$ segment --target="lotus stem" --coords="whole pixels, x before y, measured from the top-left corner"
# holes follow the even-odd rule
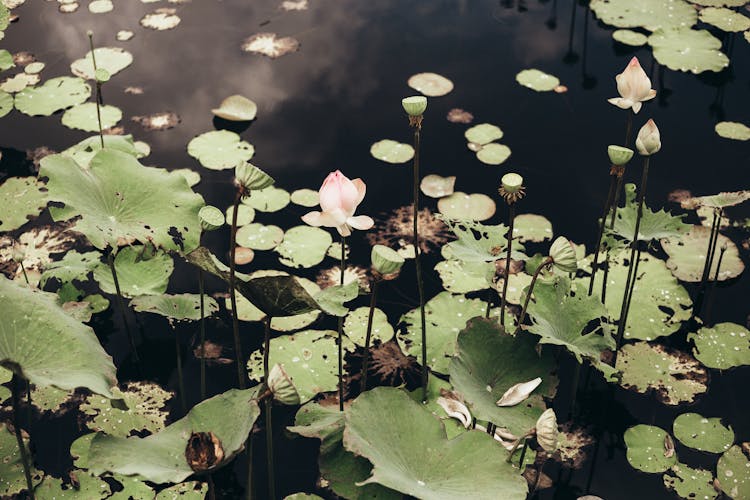
[[[624,176],[621,172],[617,177],[617,181],[614,195],[614,199],[611,208],[611,216],[608,228],[613,231],[619,202],[620,191],[622,191],[623,179]],[[602,303],[606,303],[606,293],[609,270],[609,249],[606,253],[604,274],[602,282],[602,288],[601,299]]]
[[[338,317],[337,339],[338,355],[338,384],[339,410],[343,412],[344,408],[344,389],[343,366],[343,317]],[[346,238],[342,234],[341,239],[340,274],[340,278],[339,282],[340,286],[344,286],[344,277],[346,269]]]
[[[31,476],[31,461],[24,444],[20,424],[20,389],[21,391],[19,376],[14,373],[12,380],[12,397],[13,419],[13,426],[22,461],[29,498],[34,500],[35,496]]]
[[[708,296],[709,296],[705,315],[704,315],[706,324],[709,324],[712,308],[713,303],[715,298],[716,288],[718,281],[721,265],[725,251],[727,250],[727,245],[723,245],[720,249],[720,252],[717,264],[717,266]]]
[[[427,361],[427,338],[423,279],[420,258],[421,249],[418,228],[419,196],[420,172],[419,167],[420,147],[422,118],[421,116],[414,120],[410,120],[410,123],[414,129],[414,145],[413,180],[413,239],[415,255],[415,261],[416,275],[419,297],[420,316],[421,326],[421,356],[422,372],[421,376],[422,388],[422,400],[425,404],[428,398],[427,394],[427,390],[429,367]]]
[[[205,301],[204,278],[202,269],[198,269],[198,278],[200,298],[200,342],[201,348],[200,371],[200,393],[201,401],[205,399],[206,395],[206,371],[205,344],[206,340],[205,335]]]
[[[631,113],[628,109],[627,114],[628,118],[627,119],[626,128],[626,132],[624,146],[628,147],[631,138],[633,119],[633,113]]]
[[[626,315],[629,316],[629,312],[634,292],[635,285],[634,285],[638,275],[638,271],[640,260],[641,251],[640,247],[637,251],[635,259],[635,265],[633,275],[633,284],[630,288],[628,294],[628,298],[626,308]]]
[[[591,296],[593,291],[596,273],[598,269],[598,262],[606,221],[610,211],[614,196],[614,192],[617,184],[617,176],[613,173],[610,177],[610,186],[599,226],[599,230],[595,247],[594,260],[592,264],[592,272],[589,285],[588,295]]]
[[[27,285],[31,285],[30,284],[25,267],[22,260],[19,263],[22,270],[22,273],[24,277],[25,281]]]
[[[509,451],[508,456],[506,460],[507,464],[512,462],[512,458],[515,453],[519,447],[523,443],[525,447],[527,438],[534,436],[535,432],[535,429],[531,429],[531,430],[517,439],[514,443],[513,447]]]
[[[183,374],[182,361],[181,348],[178,333],[176,329],[172,328],[175,340],[175,346],[176,360],[178,380],[178,386],[180,394],[180,399],[181,407],[183,414],[187,413],[187,408],[185,394],[185,388]]]
[[[135,341],[128,322],[126,312],[126,308],[118,279],[114,260],[114,256],[111,249],[108,255],[108,263],[110,268],[118,299],[118,304],[121,314],[121,318],[133,352],[134,359],[138,364],[140,361]]]
[[[375,279],[372,286],[369,309],[365,342],[362,369],[360,380],[361,380],[361,392],[365,392],[366,388],[368,371],[369,355],[369,351],[371,340],[372,329],[375,309],[377,301],[377,293],[380,280]]]
[[[515,203],[509,201],[508,205],[509,211],[509,227],[507,235],[507,250],[504,274],[503,288],[500,306],[500,322],[501,326],[504,326],[507,290],[510,277],[511,257],[513,235],[515,214]],[[489,313],[489,303],[488,305],[488,311]]]
[[[523,464],[528,446],[528,438],[523,440],[523,448],[522,446],[519,462],[519,468],[521,469],[523,468]]]
[[[97,70],[97,66],[95,56],[93,40],[93,33],[89,31],[88,35],[90,48],[92,57],[92,61],[94,72],[94,79],[96,83],[96,104],[97,116],[101,148],[104,149],[104,143],[102,126],[100,106],[100,89],[101,85],[98,78],[96,74]]]
[[[534,273],[527,293],[524,301],[524,305],[521,314],[518,318],[518,322],[516,330],[514,332],[514,336],[520,332],[523,321],[526,314],[530,299],[532,295],[533,289],[538,278],[543,269],[549,266],[553,263],[553,259],[548,256],[539,266]]]
[[[233,340],[234,340],[235,358],[239,387],[244,390],[246,386],[244,368],[244,364],[242,358],[242,350],[239,332],[239,322],[237,308],[235,283],[236,285],[236,265],[235,261],[236,249],[236,242],[237,222],[240,200],[241,202],[241,192],[238,190],[235,196],[233,207],[230,242],[230,297],[232,312]]]
[[[264,399],[264,403],[266,423],[266,443],[267,465],[268,477],[269,499],[276,500],[275,485],[274,462],[273,437],[272,408],[274,398],[270,397]],[[271,316],[266,316],[264,323],[264,356],[263,360],[264,376],[264,382],[268,390],[270,346]]]
[[[710,276],[710,271],[715,253],[715,247],[718,240],[718,236],[721,222],[722,214],[721,210],[715,209],[709,239],[709,243],[707,248],[705,261],[698,293],[693,310],[693,316],[701,314],[707,282]]]
[[[533,497],[539,485],[543,470],[547,462],[547,458],[545,460],[540,466],[537,472],[533,486],[529,495],[529,497]]]

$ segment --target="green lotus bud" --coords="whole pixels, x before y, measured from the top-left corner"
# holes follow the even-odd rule
[[[508,193],[512,194],[520,192],[523,188],[523,180],[522,176],[516,173],[509,173],[504,175],[501,179],[502,190],[503,189]]]
[[[108,82],[111,76],[109,72],[106,69],[102,68],[97,68],[95,72],[95,78],[98,83],[103,83]]]
[[[544,451],[551,454],[558,448],[558,433],[557,420],[554,412],[551,408],[544,411],[537,421],[536,426],[536,439],[538,443]]]
[[[248,162],[243,161],[236,166],[235,171],[235,182],[239,188],[249,194],[250,191],[263,189],[270,186],[275,182],[274,179],[259,168]]]
[[[93,37],[93,31],[89,29],[86,33],[89,38]]]
[[[212,231],[218,229],[224,225],[225,221],[225,217],[221,210],[216,207],[210,205],[206,205],[199,210],[198,216],[203,230],[206,231]]]
[[[423,96],[413,96],[402,99],[402,105],[407,114],[411,116],[421,116],[425,111],[427,107],[427,98]]]
[[[630,161],[634,154],[634,151],[628,148],[620,146],[614,145],[609,145],[607,150],[610,161],[613,165],[618,166],[624,166]]]
[[[284,405],[299,405],[301,400],[297,390],[289,376],[280,364],[275,364],[271,369],[268,378],[267,384],[275,400]]]
[[[642,156],[649,156],[659,151],[661,147],[660,133],[653,119],[649,119],[645,125],[639,131],[636,141],[636,147]]]
[[[394,250],[384,245],[376,245],[372,247],[371,255],[372,267],[382,278],[387,280],[396,278],[400,271],[405,259]]]
[[[566,273],[573,273],[577,271],[577,258],[574,246],[569,240],[561,236],[556,238],[551,247],[549,252],[549,256],[552,260],[555,267]]]

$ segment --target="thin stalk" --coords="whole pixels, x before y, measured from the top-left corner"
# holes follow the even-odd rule
[[[101,85],[96,75],[97,69],[97,65],[95,57],[94,47],[93,40],[93,35],[90,31],[88,35],[91,53],[92,55],[92,61],[94,72],[94,78],[96,85],[96,107],[100,141],[102,149],[104,148],[104,143],[102,125],[100,106],[100,89]]]
[[[268,477],[269,499],[276,500],[275,485],[274,462],[273,437],[272,408],[273,398],[268,396],[264,401],[266,425],[266,440],[267,462]],[[264,383],[268,389],[269,365],[270,346],[271,316],[266,316],[264,323],[264,357],[263,361],[264,375]]]
[[[369,349],[371,341],[371,337],[374,314],[377,301],[377,295],[379,283],[379,280],[376,279],[373,283],[370,300],[367,328],[365,342],[362,369],[360,380],[361,380],[361,390],[363,393],[366,389],[368,371],[369,355]]]
[[[20,424],[20,389],[21,391],[19,376],[14,374],[12,380],[12,397],[13,419],[13,425],[17,442],[22,460],[24,472],[29,498],[35,500],[34,491],[31,476],[31,464],[30,459],[23,441]]]
[[[134,360],[139,364],[140,361],[135,341],[128,322],[126,312],[126,308],[118,279],[113,254],[111,250],[108,255],[108,263],[110,268],[118,299],[118,304],[121,314],[122,321],[126,331],[133,353]]]
[[[201,349],[200,372],[200,387],[201,401],[205,399],[206,395],[206,371],[205,344],[206,340],[205,335],[205,307],[204,296],[205,292],[204,287],[204,279],[202,270],[198,269],[198,278],[200,298],[200,341]]]
[[[27,285],[31,285],[30,284],[25,267],[22,260],[19,263],[22,270],[23,275],[26,283]]]
[[[708,247],[700,284],[698,294],[694,304],[693,312],[693,316],[699,315],[702,309],[707,282],[710,276],[710,271],[712,266],[715,253],[715,249],[718,238],[722,215],[720,210],[715,210],[710,233]]]
[[[638,196],[638,204],[637,215],[633,237],[631,243],[631,249],[627,280],[626,279],[625,289],[621,306],[621,311],[618,326],[616,341],[616,346],[613,364],[616,363],[617,351],[622,344],[627,319],[629,299],[631,287],[634,286],[634,279],[636,263],[638,259],[636,255],[638,248],[638,235],[643,212],[643,207],[647,185],[650,156],[645,156],[644,160],[641,184]]]
[[[717,266],[708,296],[708,301],[706,311],[704,317],[706,324],[710,324],[710,319],[712,307],[714,301],[719,274],[724,254],[727,249],[727,245],[723,245],[720,250]]]
[[[510,202],[509,205],[509,229],[507,235],[507,250],[505,266],[503,288],[500,306],[500,322],[501,326],[504,326],[507,290],[510,276],[511,257],[515,212],[515,203]]]
[[[635,281],[638,275],[638,271],[640,260],[641,251],[640,247],[637,251],[635,259],[635,265],[633,275],[633,282],[628,293],[627,303],[625,307],[625,316],[628,318],[633,295],[635,287]],[[614,354],[613,363],[613,367],[617,359],[617,350]]]
[[[595,278],[598,267],[598,260],[607,217],[610,211],[614,196],[615,187],[617,182],[616,175],[611,175],[610,178],[611,178],[609,190],[603,211],[603,212],[599,226],[599,230],[595,247],[594,260],[592,264],[592,273],[589,285],[588,295],[591,296],[593,292]]]
[[[183,414],[187,412],[184,381],[183,374],[182,361],[181,348],[178,335],[176,329],[172,328],[175,340],[175,345],[176,359],[178,379],[178,384],[180,395],[180,401]]]
[[[413,235],[415,254],[415,261],[417,284],[418,288],[420,309],[422,351],[421,353],[422,375],[422,399],[423,403],[427,403],[427,389],[429,368],[427,362],[427,339],[426,326],[425,305],[423,281],[420,257],[421,251],[418,230],[419,195],[420,173],[419,168],[421,120],[414,125],[414,149],[415,153],[414,157],[413,178]]]
[[[525,457],[526,452],[528,448],[528,439],[524,439],[524,441],[520,456],[519,463],[519,468],[523,468],[523,464]]]
[[[213,480],[213,476],[210,472],[208,475],[207,473],[208,489],[208,496],[209,500],[215,500],[216,496],[215,489],[215,485]]]
[[[631,138],[633,119],[633,113],[629,111],[627,111],[628,118],[627,121],[626,128],[626,132],[624,146],[628,147]]]
[[[529,497],[533,497],[539,485],[541,477],[543,473],[544,466],[545,466],[547,462],[546,458],[545,460],[540,466],[537,472],[533,486],[529,495]]]
[[[512,458],[515,453],[519,447],[522,443],[526,446],[526,439],[533,436],[536,430],[532,429],[532,430],[520,437],[516,440],[513,446],[509,451],[509,454],[506,460],[507,464],[512,462]]]
[[[337,341],[338,359],[338,384],[339,406],[339,410],[343,412],[344,408],[344,390],[343,367],[343,317],[338,317]],[[339,285],[344,286],[344,278],[346,267],[346,238],[342,234],[341,239],[340,274]]]
[[[570,403],[568,413],[568,420],[572,420],[575,415],[575,408],[577,397],[579,382],[580,380],[581,364],[576,361],[576,365],[574,370],[573,379],[571,390]]]
[[[548,266],[552,264],[553,261],[551,257],[548,256],[540,265],[536,270],[533,275],[529,287],[528,291],[525,298],[524,303],[521,314],[518,318],[518,322],[517,327],[514,333],[515,336],[520,332],[521,328],[528,306],[535,284],[542,270]]]
[[[609,229],[612,230],[616,219],[616,214],[619,202],[619,198],[623,183],[624,175],[619,175],[617,180],[616,189],[614,194],[614,198],[611,209],[611,218],[609,224]],[[609,250],[606,254],[604,274],[602,284],[601,300],[604,304],[606,300],[606,292],[608,280],[609,268]]]
[[[236,194],[233,206],[233,210],[230,241],[230,296],[232,311],[232,316],[233,334],[235,354],[235,360],[239,385],[240,389],[245,389],[246,386],[244,368],[244,364],[242,361],[242,350],[239,332],[239,327],[236,298],[235,282],[236,262],[235,264],[236,244],[237,221],[241,194],[239,190]]]

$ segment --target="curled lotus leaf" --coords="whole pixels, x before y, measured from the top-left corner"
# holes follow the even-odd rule
[[[257,110],[257,106],[255,102],[241,95],[232,95],[223,100],[219,107],[211,110],[214,115],[220,118],[231,121],[250,121],[256,118]]]
[[[738,500],[746,498],[750,498],[750,460],[744,455],[740,446],[735,445],[725,452],[719,460],[717,466],[717,473],[716,478],[721,491],[731,498]]]
[[[44,183],[33,177],[10,177],[0,187],[0,204],[3,208],[0,218],[0,232],[18,229],[25,224],[32,218],[38,216],[47,205],[47,192]]]
[[[708,71],[717,72],[721,71],[729,65],[729,58],[721,50],[722,42],[707,30],[695,30],[686,28],[666,29],[656,31],[649,37],[648,42],[652,47],[654,57],[657,62],[675,71],[691,72],[696,74]]]
[[[697,332],[688,334],[687,339],[695,344],[694,355],[706,367],[722,370],[744,365],[750,365],[750,330],[740,325],[726,322],[717,324],[712,327],[701,327]]]
[[[672,491],[680,497],[687,500],[697,499],[710,500],[717,498],[718,493],[714,487],[714,478],[712,472],[704,469],[696,469],[681,463],[677,463],[668,470],[663,476],[664,485],[667,489]]]
[[[593,0],[589,6],[599,20],[606,24],[621,28],[631,28],[642,27],[650,31],[654,31],[660,28],[689,28],[697,22],[697,13],[694,7],[682,0]]]
[[[254,146],[242,140],[238,134],[225,130],[216,130],[204,133],[192,139],[188,145],[188,154],[198,160],[202,166],[214,170],[232,169],[241,162],[250,160],[254,154]]]
[[[696,413],[685,413],[678,416],[673,423],[673,431],[674,435],[682,444],[693,449],[714,453],[722,453],[728,450],[733,444],[735,439],[735,435],[731,428],[725,427],[721,422],[721,418],[708,418]]]
[[[93,59],[96,58],[96,65],[97,69],[105,69],[111,77],[129,66],[133,60],[133,56],[126,50],[119,47],[99,47],[94,49],[93,56],[91,51],[87,52],[84,58],[75,60],[70,66],[71,70],[73,74],[82,78],[91,80],[95,79],[95,73]]]
[[[666,238],[661,240],[661,245],[669,257],[666,264],[676,278],[682,281],[691,282],[697,282],[701,281],[708,249],[711,228],[700,225],[694,225],[690,230],[679,237]],[[718,281],[723,281],[737,277],[744,271],[744,264],[739,254],[738,247],[727,237],[719,233],[716,245],[716,253],[709,272],[709,279],[713,280],[719,265],[719,255],[721,247],[726,247],[718,274]]]
[[[664,472],[677,463],[677,457],[672,446],[671,454],[669,450],[672,440],[671,436],[661,428],[649,425],[640,424],[625,430],[624,439],[627,449],[627,459],[631,466],[644,472],[651,473]]]
[[[15,98],[15,107],[21,112],[30,116],[49,116],[56,112],[85,102],[91,96],[91,88],[83,79],[75,77],[57,77],[46,81],[40,86],[27,88],[19,92]]]
[[[200,307],[201,295],[197,294],[161,294],[157,295],[144,295],[136,297],[130,302],[135,311],[144,312],[148,312],[160,315],[176,321],[196,321],[201,319],[201,312]],[[204,296],[204,316],[207,317],[218,311],[218,305],[215,299],[209,296]]]
[[[148,251],[145,246],[128,246],[119,251],[113,261],[122,295],[128,297],[136,297],[142,295],[159,295],[165,293],[167,288],[169,279],[174,269],[174,264],[170,255],[165,252],[160,252],[148,259],[143,258],[144,251]],[[117,292],[109,264],[101,262],[94,268],[93,276],[105,293],[116,294]]]

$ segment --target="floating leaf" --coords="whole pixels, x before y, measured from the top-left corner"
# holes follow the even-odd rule
[[[462,220],[455,221],[450,219],[442,218],[451,229],[458,240],[446,244],[450,257],[467,262],[493,262],[498,259],[506,241],[505,236],[508,231],[508,227],[502,224],[496,225],[484,225],[477,222]]]
[[[396,141],[388,139],[384,139],[373,144],[370,149],[371,155],[375,158],[382,161],[393,164],[406,163],[414,157],[414,149],[411,145],[400,143]]]
[[[320,309],[331,316],[343,317],[350,311],[344,304],[354,299],[358,296],[359,288],[358,280],[352,280],[342,285],[338,284],[326,287],[314,297]]]
[[[440,276],[444,289],[453,293],[466,293],[474,291],[484,290],[491,287],[492,279],[496,272],[494,263],[490,262],[468,262],[455,259],[449,259],[436,264],[435,269]]]
[[[56,112],[85,102],[91,96],[91,88],[83,79],[75,77],[58,77],[46,81],[41,86],[28,88],[21,91],[15,96],[15,107],[22,113],[32,116],[42,115],[49,116]]]
[[[715,125],[715,130],[718,135],[724,138],[743,141],[750,140],[750,127],[742,123],[725,121],[724,122],[720,122]]]
[[[487,123],[483,123],[474,126],[466,130],[464,134],[465,138],[470,142],[482,145],[485,145],[494,141],[501,139],[504,135],[502,130],[497,126]]]
[[[291,202],[301,206],[308,207],[316,207],[319,203],[319,196],[318,191],[310,189],[299,189],[292,192],[290,198]]]
[[[241,48],[244,52],[253,53],[264,55],[272,59],[280,57],[289,53],[295,52],[299,49],[300,45],[299,41],[292,37],[279,37],[274,33],[258,33],[244,40]]]
[[[648,37],[642,33],[627,29],[617,29],[612,34],[613,39],[623,44],[630,46],[637,47],[645,45],[648,41]]]
[[[290,200],[290,194],[285,190],[274,186],[270,186],[263,189],[251,191],[250,196],[244,199],[242,203],[262,212],[275,212],[281,210],[289,204]]]
[[[124,389],[112,388],[114,399],[105,398],[97,395],[90,395],[80,407],[81,412],[86,416],[86,424],[89,429],[114,436],[125,437],[139,433],[145,430],[154,434],[164,428],[168,412],[164,408],[167,401],[173,397],[173,393],[163,390],[159,385],[147,382],[132,382],[125,385]]]
[[[97,69],[103,69],[113,76],[129,66],[133,60],[132,54],[124,49],[117,47],[100,47],[94,49],[94,53]],[[70,66],[71,70],[73,74],[82,78],[91,80],[95,79],[95,71],[91,51],[88,51],[84,58],[74,61]]]
[[[257,110],[257,106],[255,102],[241,95],[233,95],[223,100],[219,107],[211,110],[212,113],[220,118],[231,121],[250,121],[256,118]]]
[[[0,90],[0,118],[5,116],[13,110],[14,104],[13,96],[5,91]]]
[[[750,331],[746,328],[737,324],[727,322],[717,324],[712,327],[702,327],[695,333],[688,333],[687,340],[694,342],[695,348],[693,352],[696,358],[704,365],[708,367],[723,370],[742,365],[750,365]]]
[[[95,14],[106,13],[111,11],[115,8],[111,0],[93,0],[89,3],[88,8],[90,12]]]
[[[420,183],[420,190],[427,196],[434,198],[441,198],[453,194],[456,177],[455,176],[443,177],[433,174],[423,177]]]
[[[735,436],[734,432],[730,429],[721,424],[721,418],[708,418],[696,413],[685,413],[678,416],[673,423],[673,432],[675,437],[684,445],[693,449],[715,453],[722,453],[728,450],[734,442]]]
[[[733,7],[741,7],[747,3],[747,0],[688,0],[691,2],[698,5],[705,6],[709,6],[718,7],[722,6]]]
[[[719,72],[729,65],[729,58],[720,51],[721,41],[706,30],[694,30],[686,28],[680,29],[659,30],[649,36],[648,43],[653,47],[653,55],[657,62],[675,71],[689,71],[696,74],[707,71]]]
[[[266,226],[259,223],[252,223],[241,227],[237,230],[236,237],[237,244],[255,250],[271,250],[281,243],[284,237],[284,233],[282,229],[276,226],[270,225]]]
[[[712,195],[697,197],[693,197],[689,199],[689,203],[690,207],[696,206],[700,211],[700,208],[724,208],[739,205],[750,199],[750,190],[742,190],[744,191],[722,192]],[[721,225],[724,227],[726,218],[723,218]],[[704,220],[704,225],[708,224],[710,227],[710,222]],[[709,210],[707,214],[711,213]]]
[[[598,19],[606,24],[622,28],[629,28],[642,27],[650,31],[654,31],[660,28],[689,28],[697,22],[697,13],[694,7],[682,0],[592,0],[590,7]]]
[[[136,297],[130,302],[135,311],[155,313],[173,320],[180,321],[196,321],[201,319],[201,312],[200,305],[201,295],[197,294],[179,294],[175,295],[165,294],[159,295],[144,295]],[[204,296],[204,316],[207,317],[218,311],[218,305],[215,299],[209,296]]]
[[[522,214],[515,217],[513,233],[513,238],[523,242],[540,242],[552,238],[553,234],[552,225],[550,221],[541,215],[529,214]]]
[[[24,225],[32,218],[38,216],[47,205],[47,193],[44,183],[33,177],[10,177],[0,187],[0,206],[4,207],[0,218],[0,231],[9,231],[17,229]]]
[[[511,156],[511,151],[509,147],[505,145],[495,143],[491,143],[484,146],[476,153],[477,159],[486,164],[493,165],[498,165],[503,163]]]
[[[157,494],[154,500],[201,500],[205,499],[209,492],[209,485],[206,483],[195,481],[191,481],[178,484],[162,490]]]
[[[454,86],[452,81],[441,75],[434,73],[427,72],[413,75],[408,79],[407,85],[426,96],[432,97],[436,97],[445,95],[452,91]]]
[[[141,25],[146,28],[161,31],[172,29],[176,27],[182,20],[176,14],[176,9],[170,8],[160,8],[151,13],[147,14],[139,21]]]
[[[495,213],[496,207],[495,203],[489,196],[479,193],[467,194],[459,191],[442,198],[438,202],[438,209],[440,213],[453,220],[467,220],[482,221],[491,218]]]
[[[46,266],[40,280],[40,286],[42,286],[50,279],[55,279],[62,283],[71,283],[74,279],[82,282],[87,280],[87,275],[100,263],[101,254],[96,251],[86,252],[81,254],[74,250],[67,251],[62,260],[52,262]]]
[[[105,148],[110,149],[114,149],[128,154],[134,157],[138,158],[139,154],[131,135],[120,136],[116,135],[105,135],[101,137],[97,135],[88,138],[61,152],[60,154],[71,158],[81,167],[88,168],[92,159],[102,148],[101,143],[103,138]]]
[[[664,472],[677,463],[677,456],[672,451],[671,455],[665,448],[666,443],[671,442],[671,438],[667,432],[658,427],[640,424],[629,428],[624,435],[624,439],[627,449],[627,459],[631,466],[644,472],[651,473]]]
[[[673,466],[663,475],[663,479],[665,487],[686,500],[690,500],[699,498],[705,500],[714,500],[717,496],[717,492],[713,485],[713,475],[711,471],[700,469],[695,469],[681,463],[678,463]]]
[[[727,32],[740,32],[750,29],[750,19],[742,14],[731,9],[725,8],[708,7],[700,10],[699,17],[702,22],[715,26],[720,29]]]
[[[245,204],[238,205],[237,218],[237,226],[240,227],[252,223],[255,218],[255,209]],[[222,226],[226,220],[227,224],[232,224],[234,210],[234,206],[230,206],[226,209],[225,216],[225,220],[222,220],[221,224]]]
[[[96,103],[88,102],[73,107],[64,112],[62,119],[62,124],[69,128],[81,130],[89,132],[95,132],[99,130],[99,121]],[[122,112],[119,108],[109,105],[100,106],[101,126],[103,130],[115,126],[122,118]]]
[[[524,69],[516,75],[516,81],[523,86],[539,92],[549,91],[553,90],[560,85],[560,80],[556,77],[536,69]]]
[[[697,282],[701,281],[708,249],[711,228],[695,224],[690,231],[684,234],[679,238],[668,238],[660,240],[664,251],[670,256],[666,264],[676,278],[682,281],[691,282]],[[718,276],[718,281],[723,281],[737,277],[744,271],[744,263],[740,257],[738,248],[730,239],[719,233],[716,245],[716,256],[713,261],[708,277],[713,281],[719,263],[718,254],[721,248],[726,246]]]
[[[684,216],[673,216],[662,209],[655,213],[644,204],[639,229],[638,240],[649,242],[655,239],[678,237],[682,234],[688,232],[691,226],[683,222]],[[626,201],[624,207],[618,207],[617,210],[613,232],[628,242],[632,241],[635,230],[638,208],[635,185],[630,183],[625,185],[625,191]]]
[[[135,297],[141,295],[158,295],[166,292],[169,279],[174,269],[174,264],[170,255],[164,252],[160,252],[147,260],[142,258],[145,248],[141,246],[129,246],[121,249],[117,254],[114,261],[114,265],[117,275],[121,293],[126,297]],[[117,291],[109,264],[101,262],[94,269],[93,277],[99,284],[103,292],[116,295]]]
[[[239,163],[250,160],[254,154],[254,146],[242,140],[238,134],[227,130],[216,130],[204,133],[192,139],[188,145],[188,154],[198,160],[202,166],[214,170],[232,169]]]
[[[735,445],[725,452],[720,458],[718,462],[716,479],[721,490],[730,497],[737,500],[750,498],[750,462],[744,454],[739,446]]]
[[[364,347],[365,343],[369,313],[370,307],[360,307],[351,311],[346,317],[343,327],[348,338],[358,346]],[[394,335],[394,330],[388,321],[387,315],[380,308],[375,308],[374,310],[371,334],[371,342],[375,340],[381,342],[386,342],[392,339]]]
[[[22,459],[15,435],[8,427],[5,423],[0,423],[0,479],[0,495],[9,497],[26,490],[26,483]],[[31,472],[32,484],[35,485],[41,482],[44,474],[39,470],[32,468]],[[24,444],[28,449],[28,440],[24,439]],[[27,450],[27,456],[31,456],[31,452]]]

